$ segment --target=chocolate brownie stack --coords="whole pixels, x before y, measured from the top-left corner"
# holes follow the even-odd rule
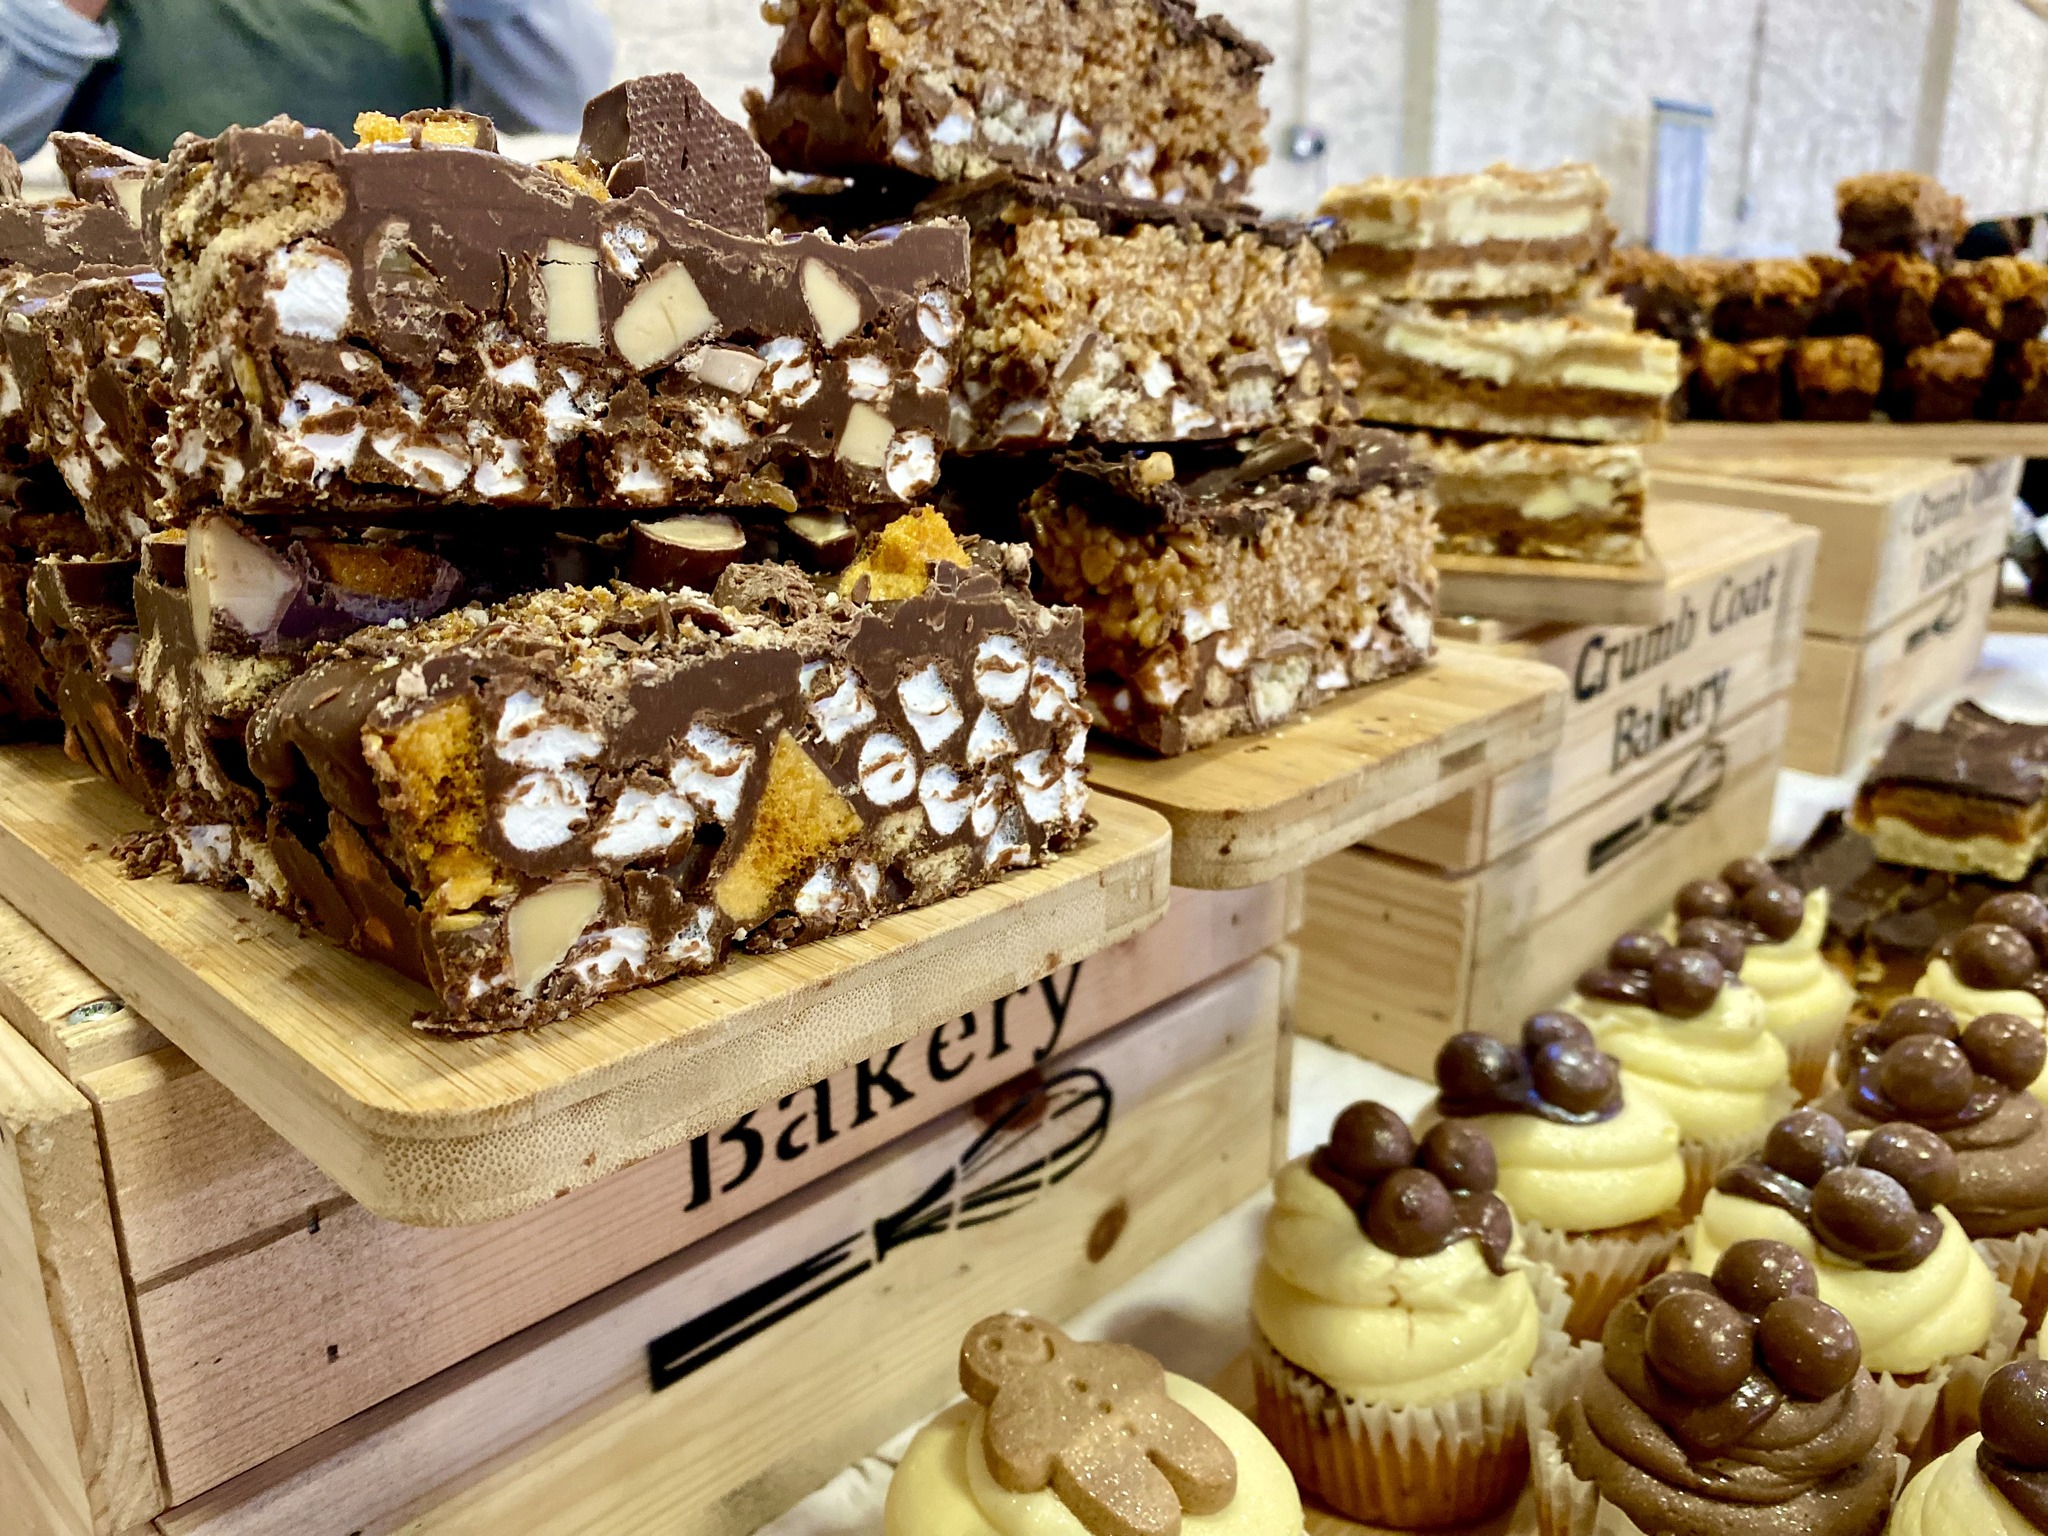
[[[1953,252],[1967,225],[1961,201],[1921,174],[1890,172],[1848,178],[1836,188],[1842,255],[1738,261],[1628,252],[1609,277],[1610,288],[1632,303],[1639,325],[1686,346],[1690,413],[1695,418],[1757,423],[1781,420],[1863,421],[1880,411],[1895,421],[2048,420],[2048,267],[2014,256],[1958,261]]]
[[[1975,923],[1987,901],[2017,893],[2048,896],[2048,727],[2005,721],[1972,703],[1959,704],[1936,730],[1903,725],[1862,784],[1849,815],[1829,814],[1801,849],[1777,863],[1781,872],[1807,890],[1824,887],[1831,893],[1826,953],[1855,983],[1875,1014],[1912,989],[1932,959]]]
[[[591,103],[577,155],[532,167],[499,154],[489,120],[454,110],[359,118],[355,144],[284,119],[181,142],[161,167],[79,140],[63,149],[72,203],[0,206],[8,388],[0,388],[10,564],[0,566],[0,689],[25,733],[61,712],[74,754],[138,793],[165,826],[133,858],[233,886],[430,987],[439,1029],[497,1029],[565,1017],[606,994],[852,928],[1054,857],[1087,830],[1081,616],[1031,597],[1027,548],[959,534],[922,504],[937,483],[969,297],[966,223],[925,218],[854,240],[770,234],[767,158],[677,75],[632,81]]]
[[[1359,409],[1372,420],[1423,429],[1410,437],[1411,451],[1437,471],[1440,548],[1449,553],[1627,564],[1641,561],[1644,473],[1639,444],[1660,434],[1667,400],[1679,384],[1677,348],[1631,328],[1626,310],[1587,298],[1607,260],[1614,232],[1606,217],[1607,185],[1591,165],[1569,164],[1540,173],[1499,166],[1474,174],[1418,179],[1379,178],[1326,193],[1321,210],[1335,221],[1338,243],[1325,273],[1336,348],[1356,367]]]
[[[1263,49],[1182,0],[900,0],[890,5],[796,2],[772,10],[785,23],[772,92],[749,100],[756,134],[780,168],[809,179],[780,200],[785,228],[858,227],[904,213],[963,222],[971,242],[957,371],[933,379],[950,398],[943,504],[970,529],[1021,528],[1035,550],[1040,597],[1080,607],[1085,619],[1089,702],[1097,723],[1120,738],[1166,754],[1276,725],[1341,690],[1418,666],[1432,651],[1435,582],[1427,479],[1393,435],[1360,427],[1332,377],[1321,298],[1323,251],[1314,227],[1263,218],[1241,201],[1251,171],[1264,160]]]

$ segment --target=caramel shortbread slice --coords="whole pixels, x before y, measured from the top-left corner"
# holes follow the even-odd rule
[[[1858,791],[1851,823],[1871,839],[1879,860],[1958,873],[1982,873],[2006,880],[2021,880],[2048,848],[2048,727],[2005,720],[1967,701],[1952,710],[1938,730],[1902,725]]]
[[[1354,393],[1362,416],[1372,420],[1434,429],[1598,442],[1654,441],[1663,431],[1666,402],[1680,384],[1679,347],[1665,338],[1612,325],[1600,318],[1567,314],[1529,318],[1498,317],[1367,300],[1338,308],[1330,332],[1332,350],[1355,358],[1361,372]]]
[[[1168,755],[1230,736],[1269,729],[1346,689],[1415,668],[1433,652],[1435,575],[1429,479],[1393,433],[1344,425],[1305,431],[1275,431],[1247,441],[1118,450],[1070,450],[1028,502],[1027,515],[1043,594],[1080,607],[1086,623],[1088,698],[1108,733]]]
[[[283,119],[181,144],[145,200],[166,283],[174,387],[162,459],[177,474],[174,517],[216,501],[231,510],[334,514],[459,505],[634,508],[716,503],[796,509],[800,499],[903,505],[931,488],[946,427],[966,272],[966,231],[946,222],[892,228],[853,242],[737,234],[680,214],[648,184],[615,197],[595,161],[533,165],[421,133],[349,149],[333,136]]]
[[[1480,300],[1532,295],[1573,293],[1602,267],[1615,234],[1606,214],[1608,183],[1591,164],[1572,162],[1537,172],[1499,164],[1477,173],[1424,178],[1379,177],[1329,190],[1321,199],[1318,212],[1337,221],[1337,243],[1327,267],[1331,293],[1429,301]]]
[[[1222,202],[1245,195],[1252,172],[1266,160],[1266,113],[1259,100],[1260,75],[1272,56],[1219,17],[1201,15],[1185,0],[773,0],[764,13],[785,27],[773,61],[774,89],[746,97],[754,133],[776,164],[790,171],[824,175],[885,174],[958,182],[1008,169],[1059,180],[1100,183],[1136,196]]]
[[[1416,434],[1408,439],[1415,458],[1434,472],[1439,549],[1445,553],[1617,564],[1638,564],[1644,556],[1643,525],[1646,479],[1641,451],[1633,446],[1576,444],[1525,438],[1482,438]]]

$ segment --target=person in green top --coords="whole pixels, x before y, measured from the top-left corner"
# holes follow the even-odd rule
[[[345,133],[361,110],[389,113],[451,105],[489,114],[504,131],[575,131],[584,101],[609,85],[614,45],[608,21],[593,0],[0,0],[0,142],[25,159],[55,127],[93,133],[142,154],[161,158],[184,131],[211,136],[233,123],[256,124],[282,112],[310,125]]]

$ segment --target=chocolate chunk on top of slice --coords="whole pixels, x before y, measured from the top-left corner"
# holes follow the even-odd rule
[[[591,99],[585,108],[579,152],[605,171],[609,192],[619,197],[643,187],[691,218],[740,234],[760,235],[767,227],[770,161],[746,130],[714,109],[687,77],[677,72],[630,79]]]
[[[18,201],[21,197],[23,182],[20,164],[13,154],[4,144],[0,144],[0,202]]]
[[[137,228],[141,226],[142,189],[159,163],[88,134],[60,132],[50,135],[59,167],[72,196],[80,201],[119,209]]]

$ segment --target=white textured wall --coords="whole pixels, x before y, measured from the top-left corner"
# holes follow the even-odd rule
[[[1498,158],[1535,166],[1570,157],[1598,162],[1615,185],[1614,216],[1627,234],[1641,233],[1647,206],[1653,97],[1703,104],[1715,110],[1703,235],[1708,248],[1758,254],[1824,248],[1833,243],[1832,185],[1844,174],[1911,164],[1929,23],[1940,0],[1438,0],[1429,164],[1437,171],[1477,168]],[[1401,168],[1407,22],[1428,0],[1206,0],[1276,54],[1265,88],[1274,123],[1273,156],[1256,189],[1273,209],[1307,209],[1325,185]],[[2019,0],[1961,0],[1951,84],[1942,124],[1939,175],[1984,213],[2048,205],[2048,146],[2042,142],[2048,90],[2048,24]],[[722,108],[737,115],[743,88],[765,83],[774,34],[751,0],[601,0],[619,33],[621,74],[681,68]],[[1322,161],[1298,166],[1285,157],[1284,133],[1299,118],[1324,130],[1330,150]]]

